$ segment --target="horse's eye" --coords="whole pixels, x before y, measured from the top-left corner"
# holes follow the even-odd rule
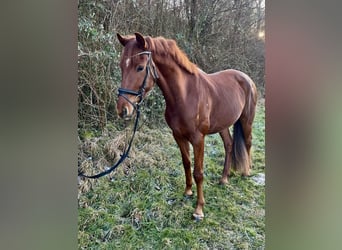
[[[136,70],[138,72],[142,71],[144,68],[143,66],[139,65]]]

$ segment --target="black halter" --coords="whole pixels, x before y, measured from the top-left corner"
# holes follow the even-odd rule
[[[147,54],[148,58],[146,66],[146,71],[145,76],[141,85],[138,91],[130,90],[131,89],[119,88],[118,90],[118,94],[119,98],[121,96],[126,100],[137,110],[139,106],[142,102],[143,100],[143,96],[145,92],[146,82],[147,78],[150,73],[152,67],[153,70],[152,75],[155,81],[156,81],[158,77],[153,61],[152,63],[151,52],[149,51],[144,51],[142,52],[137,54],[132,57],[140,55],[145,54]],[[136,103],[132,103],[126,95],[128,95],[126,94],[133,95],[139,98],[139,101]]]
[[[155,81],[159,78],[158,77],[153,61],[152,63],[151,55],[151,51],[144,51],[140,53],[139,53],[135,56],[143,54],[147,54],[148,55],[148,59],[146,67],[146,73],[142,84],[138,91],[128,90],[130,89],[119,88],[118,93],[119,91],[118,96],[122,96],[124,98],[131,104],[132,104],[136,111],[136,115],[133,132],[132,136],[129,143],[128,147],[121,156],[121,157],[116,164],[104,171],[100,173],[90,176],[86,175],[82,172],[79,171],[78,174],[79,177],[83,177],[95,179],[101,177],[110,173],[114,170],[128,157],[136,131],[137,131],[138,123],[140,115],[140,104],[142,103],[143,99],[143,95],[145,91],[146,83],[147,78],[150,73],[150,67],[152,67],[153,71],[152,70],[153,77]],[[135,104],[135,103],[131,102],[125,95],[126,94],[134,95],[138,97],[139,97],[139,102]]]

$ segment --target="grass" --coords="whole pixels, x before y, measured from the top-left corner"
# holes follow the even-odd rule
[[[143,126],[137,133],[132,151],[128,160],[109,176],[96,180],[81,180],[79,184],[79,192],[78,203],[79,208],[78,243],[79,249],[265,249],[265,186],[256,184],[252,177],[242,177],[234,174],[225,187],[218,184],[223,167],[224,157],[224,149],[219,135],[213,135],[206,137],[205,158],[204,162],[205,166],[204,192],[206,203],[204,209],[205,217],[203,221],[195,222],[191,217],[196,204],[196,195],[191,198],[183,197],[185,182],[184,172],[179,151],[169,128],[153,129]],[[91,169],[96,168],[95,172],[118,159],[122,146],[122,133],[109,126],[106,133],[99,137],[92,137],[88,135],[80,144],[80,152],[79,161],[81,165],[87,172]],[[265,167],[264,148],[265,112],[263,103],[259,103],[258,110],[254,124],[253,139],[253,160],[254,164],[252,175],[264,173]],[[193,191],[197,190],[194,184]]]

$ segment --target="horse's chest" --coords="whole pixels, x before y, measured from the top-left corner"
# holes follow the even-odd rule
[[[170,112],[165,114],[166,121],[169,126],[175,134],[180,135],[187,133],[189,129],[189,124],[181,117],[180,116]]]
[[[166,121],[169,126],[172,130],[174,134],[179,136],[188,137],[195,133],[202,132],[206,133],[207,132],[201,130],[207,130],[209,125],[208,117],[204,117],[198,113],[191,113],[183,114],[170,112],[166,112],[165,115]]]

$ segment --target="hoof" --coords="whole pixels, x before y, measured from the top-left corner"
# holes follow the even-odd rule
[[[224,186],[224,185],[228,184],[228,179],[226,178],[221,178],[221,181],[220,179],[219,184]]]
[[[198,222],[199,221],[203,220],[204,216],[204,214],[198,214],[194,213],[193,216],[194,220]]]
[[[250,175],[250,171],[247,172],[241,174],[243,175],[241,176],[245,177],[249,177]]]
[[[188,197],[192,197],[193,196],[193,192],[190,190],[188,190],[184,192],[184,196]]]

